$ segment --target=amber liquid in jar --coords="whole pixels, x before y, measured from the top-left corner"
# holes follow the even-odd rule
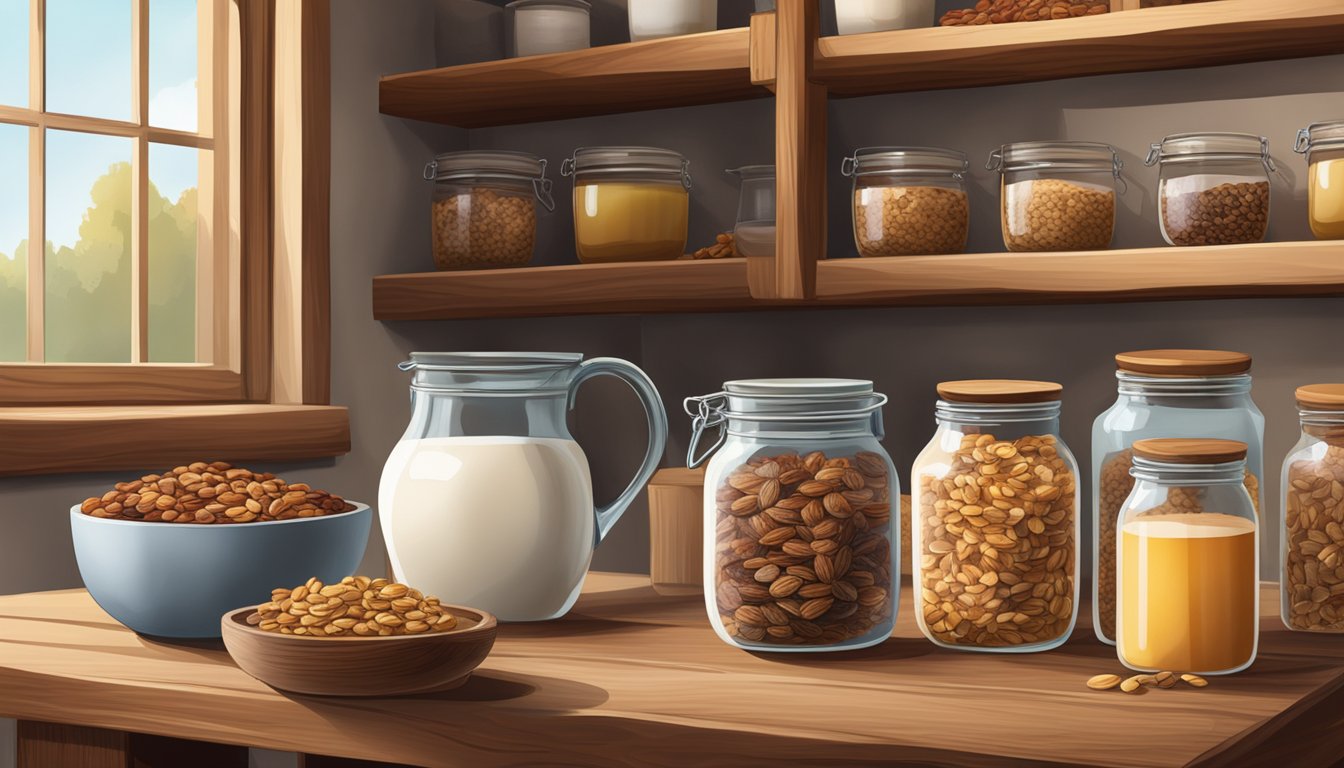
[[[574,190],[574,213],[576,248],[580,261],[588,263],[673,260],[683,255],[687,238],[688,192],[679,184],[619,182],[578,183]]]
[[[1317,239],[1344,239],[1344,158],[1317,161],[1309,166],[1309,215],[1311,230]]]

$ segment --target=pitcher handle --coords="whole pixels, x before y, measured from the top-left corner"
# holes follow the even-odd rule
[[[583,382],[596,376],[609,375],[625,381],[636,393],[644,407],[648,423],[649,442],[643,462],[632,481],[620,495],[609,504],[596,508],[596,543],[600,543],[652,476],[658,467],[666,445],[668,422],[666,411],[656,387],[644,372],[629,362],[616,358],[595,358],[581,363],[570,385],[569,406],[573,408],[576,392]]]

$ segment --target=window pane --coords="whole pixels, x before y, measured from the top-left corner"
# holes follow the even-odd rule
[[[30,0],[0,0],[0,104],[23,107],[28,106],[29,80],[28,56],[29,10]]]
[[[151,144],[149,155],[150,187],[148,209],[149,217],[148,334],[150,362],[195,362],[197,223],[197,195],[198,165],[202,151],[192,148],[169,145]]]
[[[131,350],[131,241],[132,139],[50,130],[46,139],[46,224],[44,337],[47,362],[130,362]]]
[[[0,362],[22,361],[26,359],[26,267],[28,227],[28,128],[0,123],[0,204]]]
[[[48,111],[129,121],[135,119],[132,111],[131,0],[46,0],[46,106]]]
[[[152,125],[196,133],[198,120],[197,105],[197,0],[150,0],[149,75],[149,120]]]

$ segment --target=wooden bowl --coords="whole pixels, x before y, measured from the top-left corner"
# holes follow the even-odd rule
[[[487,656],[496,640],[497,622],[493,615],[466,606],[442,605],[460,620],[457,628],[452,631],[402,636],[316,638],[263,631],[247,624],[245,618],[256,610],[252,607],[225,614],[221,620],[222,640],[236,664],[251,676],[281,691],[326,696],[385,696],[418,694],[452,689],[462,685]]]

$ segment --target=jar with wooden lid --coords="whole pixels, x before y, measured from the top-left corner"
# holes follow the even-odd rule
[[[686,412],[693,417],[688,467],[695,467],[711,454],[704,477],[704,578],[706,607],[713,629],[724,642],[745,650],[790,652],[850,650],[885,642],[895,625],[899,582],[899,479],[881,443],[884,395],[874,392],[871,381],[840,379],[758,379],[725,382],[722,392],[686,399]],[[698,447],[706,431],[718,428],[717,441],[704,453]]]
[[[1135,487],[1122,506],[1117,533],[1118,569],[1117,656],[1126,667],[1143,672],[1174,670],[1205,675],[1234,673],[1248,668],[1256,657],[1259,621],[1258,516],[1244,482],[1247,444],[1232,440],[1157,438],[1136,441],[1133,446]]]
[[[1262,241],[1267,235],[1270,210],[1270,175],[1275,169],[1266,137],[1240,133],[1185,133],[1168,136],[1159,143],[1152,144],[1146,162],[1148,166],[1161,165],[1158,194],[1160,227],[1164,239],[1169,245],[1194,246],[1253,243]]]
[[[1310,227],[1315,237],[1322,240],[1344,239],[1344,119],[1313,124],[1299,132],[1294,149],[1297,153],[1305,155],[1309,166],[1308,195],[1308,207]]]
[[[872,147],[858,150],[841,162],[841,174],[853,178],[852,200],[853,204],[852,222],[856,247],[861,257],[960,253],[965,250],[969,227],[969,206],[964,180],[968,165],[967,156],[957,151],[922,147]]]
[[[986,169],[1001,172],[1001,221],[1004,244],[1008,251],[1019,252],[1099,250],[1110,248],[1113,237],[1116,211],[1116,195],[1125,191],[1126,185],[1121,176],[1123,163],[1114,147],[1102,143],[1055,141],[1007,144],[991,153]]]
[[[1079,490],[1076,461],[1058,433],[1062,386],[1049,382],[1005,380],[946,381],[937,386],[936,432],[912,469],[914,575],[916,616],[922,632],[939,647],[996,652],[1046,651],[1065,642],[1075,626],[1078,589]]]
[[[1302,436],[1285,459],[1282,471],[1282,618],[1288,629],[1330,633],[1344,632],[1344,504],[1344,383],[1307,385],[1295,390]]]
[[[551,193],[552,181],[546,177],[547,160],[528,153],[509,151],[475,150],[440,154],[424,168],[424,179],[434,181],[432,205],[432,246],[436,267],[441,270],[476,269],[525,266],[531,259],[534,251],[538,204],[548,211],[555,209]]]
[[[573,211],[576,253],[582,263],[629,262],[678,259],[685,253],[691,181],[688,159],[673,150],[647,147],[594,147],[576,149],[573,156],[562,161],[561,175],[573,178]]]
[[[1095,419],[1092,432],[1093,627],[1098,640],[1115,644],[1116,599],[1116,530],[1121,506],[1133,488],[1131,445],[1137,440],[1148,438],[1211,437],[1236,440],[1248,444],[1244,481],[1257,510],[1261,508],[1261,479],[1263,475],[1264,418],[1251,397],[1251,356],[1239,352],[1216,350],[1161,349],[1126,352],[1116,355],[1117,400]]]

